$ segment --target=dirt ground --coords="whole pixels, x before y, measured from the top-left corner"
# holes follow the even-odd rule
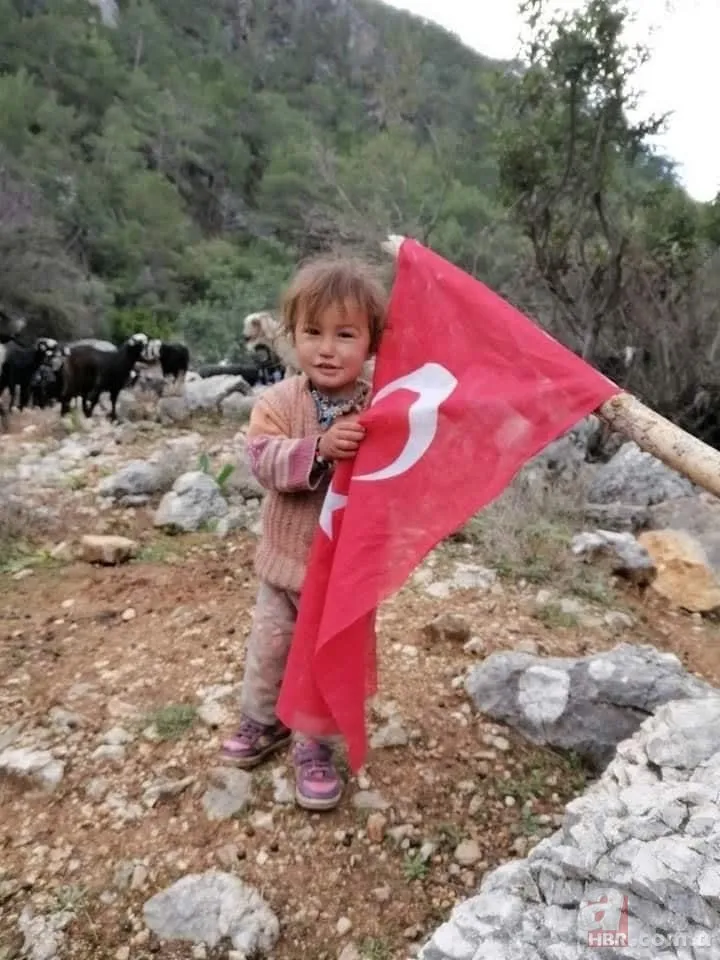
[[[254,596],[253,536],[243,532],[221,540],[209,533],[170,538],[152,531],[152,505],[97,518],[82,512],[94,500],[89,490],[76,490],[55,542],[103,529],[135,536],[142,545],[138,559],[114,569],[49,558],[47,552],[5,567],[0,579],[0,729],[17,725],[66,762],[64,776],[55,791],[47,792],[20,778],[0,777],[0,959],[23,957],[17,917],[28,903],[36,914],[72,909],[63,955],[80,958],[189,958],[227,956],[227,947],[208,952],[188,944],[158,941],[143,924],[142,907],[149,897],[185,875],[213,868],[231,871],[257,888],[280,919],[281,934],[273,960],[344,960],[403,960],[477,887],[485,872],[519,855],[552,830],[566,802],[585,787],[588,773],[576,761],[530,745],[510,730],[476,715],[461,685],[467,670],[484,654],[523,647],[548,655],[580,655],[611,647],[623,639],[675,652],[689,669],[713,683],[720,683],[720,632],[716,623],[669,610],[658,601],[616,584],[600,609],[629,612],[633,625],[613,629],[536,615],[537,584],[506,576],[486,593],[466,590],[438,600],[413,581],[380,611],[380,695],[369,722],[372,732],[396,705],[408,743],[372,750],[361,778],[349,777],[342,805],[332,813],[311,815],[276,797],[277,777],[292,778],[286,754],[255,771],[251,808],[226,820],[209,821],[200,802],[219,762],[220,740],[234,727],[233,700],[225,701],[220,725],[198,712],[209,687],[239,683]],[[461,641],[429,640],[422,627],[444,611],[462,615],[469,624],[477,653],[466,652]],[[436,552],[439,572],[455,559],[493,565],[471,544],[448,542]],[[182,781],[185,787],[150,806],[143,801],[147,788],[160,778]],[[94,755],[108,731],[120,727],[129,737],[119,750]],[[371,790],[379,810],[357,808],[354,798]],[[457,856],[462,841],[476,841],[474,856]],[[128,448],[128,457],[143,454],[142,438]]]

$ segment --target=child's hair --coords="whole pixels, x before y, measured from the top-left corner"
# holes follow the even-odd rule
[[[351,258],[324,256],[306,262],[293,277],[283,296],[282,305],[283,322],[286,332],[293,338],[300,317],[312,318],[334,303],[343,304],[348,301],[353,302],[368,315],[370,330],[370,355],[374,354],[378,348],[384,325],[387,307],[387,294],[368,264]]]

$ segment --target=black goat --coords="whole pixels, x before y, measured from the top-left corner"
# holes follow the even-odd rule
[[[116,351],[99,350],[92,346],[82,345],[71,348],[70,354],[65,360],[61,415],[67,414],[72,399],[78,396],[82,399],[83,414],[87,417],[91,417],[101,394],[105,392],[109,393],[111,402],[110,421],[117,420],[116,405],[118,394],[128,383],[136,363],[143,359],[149,341],[145,334],[139,333],[133,335]]]
[[[23,346],[12,339],[4,345],[4,360],[0,374],[0,397],[7,388],[9,392],[8,412],[12,410],[17,391],[19,393],[18,404],[20,411],[30,404],[32,380],[37,370],[44,366],[53,369],[58,369],[62,362],[62,350],[57,341],[51,338],[39,338],[33,346]]]
[[[234,363],[232,364],[224,364],[206,365],[202,366],[197,370],[200,377],[204,379],[217,376],[242,376],[251,387],[256,384],[259,377],[259,367],[250,363]]]
[[[30,385],[30,401],[32,406],[42,409],[53,406],[57,402],[61,402],[64,378],[64,360],[69,355],[70,349],[68,345],[59,345],[58,351],[51,364],[43,362],[34,373]]]
[[[14,318],[0,308],[0,381],[2,378],[2,372],[7,355],[9,345],[25,326],[25,320]],[[0,427],[6,428],[7,424],[7,412],[0,402]],[[0,388],[0,396],[3,391]]]
[[[51,406],[60,399],[62,388],[62,369],[54,370],[50,365],[42,364],[32,376],[30,384],[30,405],[42,409]]]
[[[189,368],[190,356],[188,347],[184,344],[177,342],[162,342],[159,351],[159,359],[162,371],[163,377],[172,377],[176,382],[180,377],[184,377]]]
[[[167,342],[156,339],[149,341],[145,356],[146,362],[153,364],[159,363],[163,377],[171,377],[176,381],[180,378],[185,376],[188,370],[190,357],[189,350],[185,344],[178,342]]]
[[[198,373],[203,378],[225,375],[232,376],[242,376],[249,386],[264,385],[269,385],[283,378],[285,370],[278,356],[265,345],[258,345],[253,350],[247,362],[228,364],[207,365],[199,368]]]

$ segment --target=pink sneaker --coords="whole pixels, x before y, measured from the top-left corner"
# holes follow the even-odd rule
[[[296,743],[293,749],[293,760],[296,782],[295,791],[296,801],[300,807],[310,810],[329,810],[337,807],[342,795],[342,783],[333,761],[333,753],[331,747],[324,743],[310,740]]]
[[[222,756],[225,761],[243,769],[249,769],[259,764],[267,757],[289,742],[291,738],[291,731],[279,722],[273,725],[264,725],[257,722],[248,717],[242,717],[238,732],[222,744]]]

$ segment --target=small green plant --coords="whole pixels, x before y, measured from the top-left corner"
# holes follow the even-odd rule
[[[227,482],[235,469],[235,465],[227,463],[228,464],[224,464],[216,476],[216,481],[221,490],[224,490]]]
[[[424,879],[427,875],[429,870],[428,864],[419,852],[411,856],[407,854],[403,866],[403,873],[408,882]]]
[[[566,767],[566,771],[564,775],[565,782],[574,793],[580,793],[586,788],[590,775],[588,769],[581,758],[577,753],[570,751],[562,757]]]
[[[25,544],[12,544],[7,555],[0,560],[0,573],[11,574],[19,573],[25,569],[47,567],[60,566],[62,561],[53,557],[50,551],[46,549],[37,549]]]
[[[167,562],[171,552],[171,548],[168,544],[161,542],[152,542],[143,546],[138,552],[135,558],[135,562],[156,563],[160,563]]]
[[[442,823],[438,829],[438,840],[439,846],[448,849],[455,849],[461,841],[463,836],[462,832],[457,825],[450,823]]]
[[[536,798],[541,798],[549,791],[545,779],[545,772],[534,768],[524,776],[500,781],[498,785],[499,790],[506,796],[511,796],[520,804],[524,804],[529,800]]]
[[[204,473],[213,477],[223,493],[226,487],[227,482],[236,468],[233,464],[227,463],[223,465],[216,475],[213,474],[208,454],[204,452],[198,457],[198,465],[200,470]]]
[[[532,767],[524,770],[516,777],[496,781],[496,788],[500,794],[513,796],[520,806],[533,799],[545,799],[552,793],[556,791],[565,795],[576,795],[582,792],[587,785],[589,772],[579,757],[573,753],[560,753],[553,751],[545,751],[537,754]]]
[[[265,770],[262,769],[254,772],[253,779],[255,786],[259,791],[272,789],[273,784],[273,777],[269,770],[265,769]]]
[[[77,407],[72,406],[62,422],[67,433],[74,433],[80,431],[81,427],[81,415],[80,411]]]
[[[159,708],[147,717],[147,723],[153,725],[162,740],[175,740],[183,736],[194,724],[197,718],[197,708],[191,704],[175,704]]]
[[[560,605],[556,603],[548,603],[539,608],[533,613],[533,617],[541,622],[548,627],[553,628],[570,628],[579,626],[577,616],[573,613],[564,611]]]
[[[87,477],[77,474],[67,477],[67,485],[70,490],[75,491],[79,491],[85,489],[88,485],[88,481]]]
[[[582,599],[605,606],[617,605],[617,601],[610,583],[598,576],[585,571],[581,568],[578,572],[578,577],[570,585],[571,592],[576,596]],[[580,573],[585,574],[581,579]]]
[[[55,912],[74,912],[83,905],[87,897],[87,892],[86,888],[80,885],[69,885],[60,887],[56,890],[54,908]]]
[[[522,829],[524,834],[528,836],[534,836],[538,834],[542,828],[536,814],[534,814],[531,810],[523,809],[522,818]]]
[[[364,939],[360,946],[360,953],[362,960],[391,960],[392,953],[390,947],[385,940],[373,937]]]

